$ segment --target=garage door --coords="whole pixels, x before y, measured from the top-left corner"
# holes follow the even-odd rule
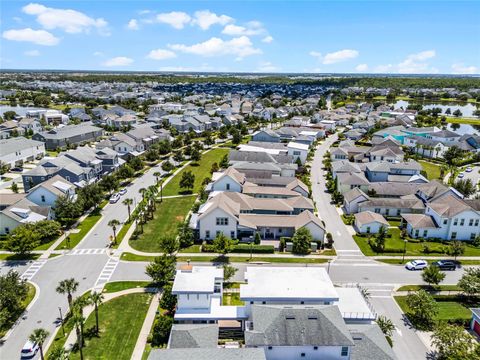
[[[480,323],[476,321],[474,321],[474,325],[473,329],[479,336],[480,334]]]

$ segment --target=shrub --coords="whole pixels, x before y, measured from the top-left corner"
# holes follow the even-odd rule
[[[242,244],[238,244],[233,246],[232,253],[248,253],[253,252],[251,253],[269,254],[273,254],[274,252],[274,246],[270,245],[256,245]],[[211,244],[206,244],[202,246],[202,252],[215,252],[214,246]]]

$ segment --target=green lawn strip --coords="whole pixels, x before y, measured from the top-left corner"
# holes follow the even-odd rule
[[[426,173],[429,180],[438,179],[440,179],[440,165],[429,162],[422,160],[417,161],[421,164],[423,169]]]
[[[388,233],[392,236],[386,239],[385,248],[386,251],[382,253],[375,253],[368,243],[368,236],[358,235],[359,234],[353,236],[354,239],[364,255],[369,256],[383,255],[384,256],[403,256],[404,240],[400,238],[401,231],[397,228],[389,228]],[[431,242],[427,241],[423,242],[410,239],[406,247],[406,256],[416,256],[425,257],[432,256],[439,257],[446,256],[446,250],[448,250],[448,242],[443,243],[437,242]],[[469,244],[465,243],[465,252],[462,256],[480,256],[480,249]],[[424,253],[424,245],[428,245],[429,251],[428,253]],[[372,234],[372,240],[374,240],[374,234]]]
[[[113,245],[113,248],[117,249],[123,240],[126,234],[132,225],[133,223],[133,221],[130,222],[128,222],[124,223],[124,224],[120,230],[117,235],[117,241],[115,245]]]
[[[211,149],[208,153],[203,154],[198,164],[194,165],[190,164],[183,169],[174,177],[171,180],[163,189],[163,196],[179,195],[181,190],[180,186],[180,182],[183,173],[187,171],[191,171],[195,176],[195,182],[194,187],[192,190],[193,193],[197,193],[201,189],[203,180],[208,177],[210,177],[210,171],[212,164],[216,162],[219,163],[224,155],[228,154],[229,150],[222,148]]]
[[[69,234],[70,240],[70,248],[74,248],[102,217],[102,215],[97,212],[94,212],[88,216],[79,224],[78,228],[79,232]],[[55,250],[61,250],[66,249],[66,239],[64,239],[56,248]]]
[[[120,296],[100,305],[99,310],[100,333],[98,337],[94,334],[95,320],[95,315],[93,311],[86,321],[85,326],[86,343],[83,352],[85,359],[111,359],[113,354],[116,360],[130,359],[147,312],[150,303],[152,299],[152,295],[143,293],[137,293]],[[79,359],[80,355],[78,351],[70,353],[70,359]]]
[[[129,243],[131,247],[137,250],[145,252],[161,252],[159,239],[163,237],[177,236],[178,225],[184,221],[188,213],[196,200],[196,196],[186,196],[184,197],[164,199],[162,203],[157,203],[157,207],[153,219],[149,220],[144,226],[143,233],[139,235],[137,239],[130,239]]]
[[[0,261],[4,260],[5,261],[20,261],[35,260],[39,258],[41,254],[27,254],[23,255],[10,253],[4,253],[0,254]]]
[[[463,118],[459,117],[460,118],[452,117],[447,117],[447,122],[449,123],[460,124],[479,125],[480,125],[480,119],[467,118]]]
[[[149,355],[152,349],[151,345],[148,342],[145,346],[144,352],[143,352],[142,356],[142,360],[148,360]]]
[[[186,261],[195,262],[237,262],[241,263],[246,262],[260,262],[283,263],[325,263],[330,259],[320,258],[298,258],[276,257],[253,257],[251,260],[250,257],[240,257],[230,256],[226,258],[213,256],[196,256],[194,257],[178,256],[176,261],[183,262],[188,262]],[[154,260],[155,256],[144,256],[131,253],[125,251],[122,255],[121,260],[128,261],[142,261],[149,262]]]
[[[470,307],[475,307],[479,305],[478,298],[476,302],[467,303],[465,298],[455,295],[432,295],[438,305],[438,313],[434,320],[453,322],[460,322],[464,321],[466,322],[470,320],[472,315],[471,314]],[[407,296],[394,296],[395,299],[402,310],[407,316],[410,310],[406,302]]]
[[[147,287],[152,284],[148,281],[118,281],[114,282],[110,282],[104,285],[103,293],[111,293],[125,290],[135,288],[143,288]]]
[[[27,285],[28,289],[26,297],[23,301],[20,308],[18,313],[14,315],[14,320],[11,322],[2,322],[2,326],[0,326],[0,338],[2,338],[6,333],[13,325],[16,320],[17,320],[27,307],[33,299],[35,297],[36,289],[33,285],[27,282]]]
[[[201,245],[195,244],[185,248],[183,248],[178,251],[181,253],[200,253],[201,251]]]
[[[52,253],[49,255],[49,259],[52,258],[54,258],[63,254],[56,253]]]
[[[416,291],[421,289],[429,291],[429,290],[440,291],[461,291],[461,287],[460,289],[457,285],[440,285],[433,288],[431,286],[427,285],[404,285],[397,289],[397,291]]]
[[[222,299],[222,305],[233,306],[243,306],[244,304],[244,302],[240,300],[240,294],[238,293],[224,293]]]
[[[46,243],[40,245],[35,248],[34,250],[48,250],[52,245],[58,238],[59,237],[57,237]]]

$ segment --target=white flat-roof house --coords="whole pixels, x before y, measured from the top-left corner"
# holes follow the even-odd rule
[[[308,155],[309,149],[309,145],[297,142],[291,142],[287,144],[288,151],[288,155],[292,156],[295,160],[300,159],[301,164],[305,164]]]

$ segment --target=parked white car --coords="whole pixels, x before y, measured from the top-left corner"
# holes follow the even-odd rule
[[[406,262],[405,268],[408,270],[422,270],[428,266],[428,265],[427,261],[423,260],[413,260],[407,263]]]
[[[465,171],[468,173],[472,172],[473,169],[471,167],[467,167]]]
[[[118,202],[120,198],[120,195],[117,193],[114,194],[110,197],[109,202],[113,204],[114,203]]]
[[[123,188],[119,190],[119,194],[122,195],[126,194],[127,193],[127,189],[125,188]]]
[[[457,177],[461,179],[464,178],[464,173],[459,173]]]
[[[39,348],[37,344],[32,342],[29,340],[28,340],[23,347],[21,351],[21,357],[22,359],[33,358],[36,354],[38,352]]]

